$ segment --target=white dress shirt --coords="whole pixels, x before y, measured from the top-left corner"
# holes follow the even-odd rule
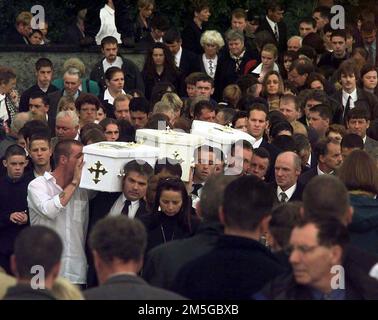
[[[253,147],[254,149],[259,148],[263,140],[263,137],[259,138],[261,139],[255,140],[254,144],[253,142]]]
[[[178,52],[176,53],[174,59],[175,57],[175,63],[177,68],[181,67],[180,66],[181,58],[182,54],[182,50],[183,52],[181,45],[180,48]]]
[[[96,41],[97,45],[101,45],[101,40],[107,36],[112,36],[116,38],[118,43],[122,43],[121,40],[121,36],[118,32],[115,23],[115,10],[110,7],[111,6],[105,5],[100,11],[100,15],[101,25],[100,29],[97,35],[96,36]]]
[[[123,62],[121,58],[122,57],[117,56],[114,62],[113,63],[109,63],[105,58],[103,61],[103,67],[104,73],[111,67],[117,67],[122,69]]]
[[[281,202],[281,194],[283,191],[286,195],[287,196],[286,201],[287,203],[290,200],[294,193],[296,189],[297,185],[298,184],[294,184],[294,185],[285,191],[282,190],[280,186],[277,186],[277,197]]]
[[[113,205],[109,213],[109,216],[118,216],[122,214],[122,212],[125,202],[128,199],[124,196],[123,192]],[[132,219],[136,216],[137,211],[139,208],[139,200],[135,200],[137,201],[131,201],[131,204],[129,205],[128,212],[128,217]]]
[[[275,32],[275,28],[276,28],[278,36],[279,38],[279,35],[278,24],[268,18],[268,16],[266,16],[266,19],[274,34]]]
[[[108,103],[112,105],[113,105],[114,101],[115,98],[110,94],[109,89],[106,89],[104,93],[104,101],[108,100],[107,101]],[[122,90],[122,94],[127,94],[123,91],[125,90]]]
[[[7,111],[5,99],[6,99],[6,95],[2,94],[0,94],[0,119],[2,119],[4,121],[8,120],[9,116]]]
[[[48,172],[45,172],[45,174],[33,180],[28,187],[28,194],[27,198],[31,225],[43,225],[57,231],[63,242],[63,251],[61,265],[60,275],[73,283],[82,284],[86,284],[87,262],[85,252],[85,245],[89,214],[88,191],[84,189],[77,188],[66,207],[62,206],[59,195],[64,190],[56,183],[56,179]]]
[[[358,98],[357,95],[357,88],[355,88],[353,92],[350,93],[350,94],[343,90],[342,91],[342,102],[344,109],[346,105],[348,100],[349,96],[351,96],[350,105],[349,104],[350,109],[353,109],[355,106],[354,102],[356,102]]]

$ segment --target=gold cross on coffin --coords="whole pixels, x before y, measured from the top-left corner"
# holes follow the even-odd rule
[[[95,183],[96,184],[101,181],[99,178],[100,174],[104,175],[109,172],[103,167],[104,168],[100,169],[102,167],[102,163],[99,161],[97,161],[92,167],[87,170],[92,174],[95,173],[95,176],[93,180]]]

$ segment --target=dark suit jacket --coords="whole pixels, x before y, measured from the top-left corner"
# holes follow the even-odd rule
[[[223,235],[219,240],[215,248],[210,252],[188,263],[181,269],[176,278],[174,287],[174,291],[191,299],[231,300],[232,299],[240,300],[249,299],[251,295],[261,289],[266,283],[282,273],[284,269],[272,253],[265,246],[254,240],[238,236]]]
[[[60,91],[55,91],[49,94],[48,95],[50,104],[48,112],[49,124],[49,126],[52,130],[51,135],[52,133],[52,137],[55,136],[55,131],[56,117],[58,112],[57,111],[59,101],[63,95],[64,90],[58,90]],[[79,95],[80,97],[81,93],[81,91]]]
[[[14,26],[6,36],[6,40],[5,42],[6,44],[19,45],[29,45],[29,40],[19,33],[15,27]]]
[[[286,24],[282,21],[278,23],[279,42],[277,42],[274,33],[267,20],[265,16],[261,22],[261,23],[256,32],[263,31],[267,31],[271,34],[273,38],[275,43],[274,43],[278,48],[279,52],[283,52],[287,50],[287,29]]]
[[[187,263],[211,251],[215,246],[220,236],[223,232],[223,226],[219,223],[214,222],[212,223],[203,223],[197,230],[196,234],[192,237],[186,239],[176,240],[167,243],[154,248],[147,253],[142,276],[149,284],[167,289],[171,289],[174,283],[174,280],[179,270]]]
[[[199,72],[200,70],[200,60],[198,56],[190,51],[183,48],[180,62],[179,69],[181,73],[181,81],[180,88],[176,88],[178,89],[181,96],[187,95],[186,94],[186,89],[185,78],[190,74],[194,72]]]
[[[363,107],[367,109],[369,111],[370,117],[373,120],[377,118],[378,118],[378,97],[374,95],[359,88],[357,88],[357,101],[354,102],[355,107]],[[335,123],[344,124],[344,120],[342,112],[343,112],[343,107],[340,114],[340,111],[334,114],[334,117],[333,122]],[[331,97],[338,101],[342,106],[342,90],[339,90],[333,95]]]
[[[5,295],[3,299],[6,300],[56,300],[56,299],[49,290],[45,289],[46,290],[42,289],[37,290],[33,289],[28,285],[22,284],[17,284],[14,286],[9,288]]]
[[[123,61],[122,69],[124,73],[125,80],[124,89],[126,91],[137,89],[144,93],[145,89],[144,83],[139,70],[135,63],[130,60],[120,56]],[[99,85],[102,92],[106,90],[105,78],[103,66],[103,62],[104,58],[95,64],[95,65],[90,74],[90,79],[96,81]]]
[[[76,46],[80,46],[80,41],[85,38],[84,37],[83,33],[80,31],[76,23],[75,24],[68,26],[68,27],[61,41],[65,44],[67,45]]]
[[[29,101],[31,94],[36,92],[44,94],[44,93],[39,87],[36,83],[35,85],[34,85],[23,92],[20,98],[19,108],[19,112],[25,112],[29,111]],[[46,93],[47,94],[49,94],[59,90],[58,88],[51,84],[50,85]]]
[[[304,188],[304,186],[303,186],[298,179],[296,188],[293,194],[289,200],[288,201],[288,202],[297,201],[301,201],[302,199],[302,195]],[[275,193],[276,197],[275,201],[279,202],[280,200],[277,196],[277,185],[275,182],[273,185],[273,189]]]
[[[310,180],[314,177],[318,175],[317,168],[318,167],[314,167],[305,172],[300,175],[298,180],[300,184],[301,184],[305,187]]]
[[[203,53],[203,49],[201,45],[200,44],[200,39],[202,35],[202,33],[206,30],[202,24],[202,29],[201,29],[195,24],[193,20],[191,20],[189,24],[183,29],[182,36],[182,47],[196,54],[201,54]]]
[[[270,157],[269,167],[265,178],[267,182],[271,182],[275,180],[274,166],[277,157],[281,152],[282,151],[275,146],[271,144],[264,138],[261,144],[260,143],[260,147],[264,147],[269,153]]]
[[[185,300],[182,296],[176,294],[165,290],[148,285],[145,281],[137,276],[124,274],[120,275],[117,275],[110,278],[103,284],[98,287],[90,289],[85,291],[84,294],[86,300]]]
[[[364,150],[369,153],[371,153],[378,148],[378,141],[371,138],[367,136],[366,137],[366,141],[364,145]]]

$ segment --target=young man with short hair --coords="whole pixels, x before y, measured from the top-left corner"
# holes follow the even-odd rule
[[[23,92],[20,98],[19,109],[20,112],[27,111],[29,110],[29,100],[32,93],[37,92],[41,94],[49,94],[59,90],[57,87],[51,84],[52,79],[54,70],[52,62],[46,58],[39,58],[35,64],[36,76],[37,83]]]
[[[17,145],[13,145],[7,148],[3,162],[5,168],[7,173],[5,177],[0,177],[0,265],[6,272],[11,273],[10,266],[10,258],[13,253],[14,242],[19,232],[29,224],[29,220],[27,200],[27,190],[29,182],[34,178],[31,174],[25,175],[24,171],[28,163],[25,150],[21,147]]]

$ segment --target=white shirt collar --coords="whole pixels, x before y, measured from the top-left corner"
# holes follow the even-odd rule
[[[217,54],[214,58],[210,59],[205,57],[207,56],[204,54],[203,53],[202,58],[203,64],[206,72],[210,77],[214,78],[216,69],[217,67],[218,58]],[[212,72],[213,72],[211,75],[211,71],[209,65],[209,61],[212,61],[213,65]]]
[[[261,73],[263,65],[261,62],[252,72],[252,73],[259,74]],[[275,63],[274,62],[273,70],[277,72],[280,72],[278,65]]]
[[[345,105],[350,95],[351,97],[353,102],[354,102],[358,99],[357,94],[357,88],[355,88],[350,94],[343,90],[342,89],[343,105]],[[344,102],[345,99],[345,104]]]
[[[306,164],[310,167],[311,167],[312,154],[310,153],[308,160]]]
[[[274,32],[274,29],[276,25],[277,25],[277,29],[278,31],[278,27],[277,23],[271,20],[271,18],[270,20],[268,16],[266,16],[266,19],[270,26],[273,32]]]
[[[323,175],[328,174],[324,172],[319,168],[319,164],[317,167],[317,174],[319,175]],[[331,173],[327,173],[329,174],[333,174],[333,171],[329,172]]]
[[[277,197],[280,201],[281,197],[281,195],[279,195],[283,192],[285,193],[287,197],[287,201],[290,200],[290,199],[293,195],[296,189],[297,183],[294,184],[294,185],[285,191],[284,192],[280,186],[277,186]]]
[[[365,137],[363,139],[363,143],[366,144],[367,137],[365,133]]]
[[[175,62],[177,67],[179,68],[181,60],[182,52],[183,51],[181,45],[180,48],[178,52],[176,53],[175,58]]]
[[[139,203],[139,200],[135,200],[137,201],[131,201],[131,206],[133,207]],[[123,192],[122,195],[122,203],[123,203],[127,200],[128,200],[125,196]]]
[[[107,100],[109,104],[113,105],[113,103],[115,98],[111,96],[110,91],[109,93],[109,89],[106,89],[104,93],[104,101]],[[124,90],[122,90],[122,94],[125,94]]]
[[[4,94],[0,94],[0,102],[4,100],[6,97],[6,95]]]
[[[122,68],[123,62],[121,58],[122,57],[117,56],[114,62],[113,63],[109,63],[106,59],[106,57],[103,61],[103,67],[104,73],[106,72],[108,68],[115,66],[121,68]]]
[[[263,137],[261,137],[261,138],[257,140],[253,143],[253,147],[254,149],[259,148],[263,140]]]

